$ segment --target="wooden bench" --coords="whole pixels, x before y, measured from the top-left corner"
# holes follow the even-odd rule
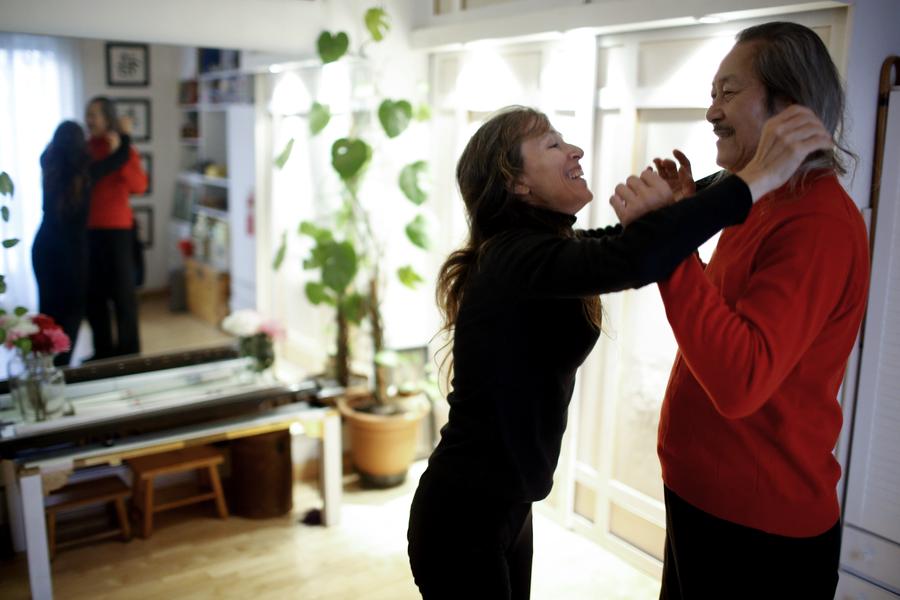
[[[211,446],[198,446],[189,448],[131,459],[127,461],[134,475],[134,485],[133,502],[141,523],[141,536],[147,539],[153,532],[153,514],[160,512],[192,504],[214,500],[216,504],[218,514],[223,520],[229,516],[218,472],[218,465],[224,461],[222,452]],[[155,497],[155,479],[163,475],[186,472],[196,470],[200,486],[208,488],[193,494],[169,499]]]
[[[54,557],[57,549],[72,545],[119,535],[126,541],[132,536],[124,501],[130,492],[129,487],[117,476],[108,476],[103,478],[67,485],[46,497],[44,501],[47,526],[50,559]],[[86,506],[110,502],[115,505],[119,528],[71,540],[57,544],[56,539],[56,517],[58,513]]]

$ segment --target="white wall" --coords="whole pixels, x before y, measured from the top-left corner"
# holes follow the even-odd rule
[[[868,207],[872,174],[879,74],[884,59],[891,55],[900,55],[900,0],[857,0],[851,5],[848,33],[849,40],[846,75],[848,121],[845,127],[848,141],[851,147],[859,156],[859,162],[854,176],[848,185],[851,195],[859,206]]]
[[[92,96],[105,95],[113,98],[130,97],[151,99],[151,139],[147,142],[135,142],[134,146],[137,151],[151,154],[153,163],[152,188],[150,195],[132,197],[132,206],[152,206],[154,218],[153,231],[153,246],[145,251],[146,271],[144,289],[162,288],[168,284],[168,253],[174,250],[168,247],[168,224],[172,206],[174,186],[178,168],[180,113],[177,106],[178,83],[181,67],[181,48],[174,46],[150,45],[150,86],[142,88],[118,87],[109,88],[106,83],[105,42],[93,40],[80,40],[83,80],[83,107]]]
[[[7,31],[106,39],[142,41],[204,47],[219,47],[291,52],[309,56],[314,54],[315,42],[322,28],[348,28],[369,7],[377,3],[366,0],[41,0],[3,0],[1,29]],[[408,30],[412,3],[424,0],[389,0],[386,4],[399,30]]]
[[[720,15],[730,19],[744,19],[824,8],[832,8],[848,3],[844,0],[827,1],[755,0],[645,0],[593,0],[587,3],[571,0],[513,0],[501,4],[445,15],[431,16],[426,7],[431,2],[423,2],[415,7],[413,18],[414,30],[412,41],[413,47],[437,47],[480,40],[524,36],[537,36],[584,28],[601,34],[696,24],[698,18],[711,15]]]

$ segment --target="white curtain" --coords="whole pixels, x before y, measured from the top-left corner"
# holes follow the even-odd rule
[[[12,201],[5,195],[2,200],[11,208],[9,223],[0,222],[0,238],[20,238],[19,245],[9,249],[0,249],[0,272],[6,276],[7,291],[0,299],[0,305],[6,307],[23,306],[33,311],[37,310],[38,302],[36,285],[31,262],[31,246],[42,217],[42,191],[39,158],[59,123],[67,119],[83,121],[80,48],[75,39],[0,33],[0,171],[7,171],[16,186]]]

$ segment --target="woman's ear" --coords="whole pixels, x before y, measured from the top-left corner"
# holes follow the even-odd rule
[[[514,194],[521,196],[527,196],[530,192],[530,187],[520,181],[515,183],[512,190]]]

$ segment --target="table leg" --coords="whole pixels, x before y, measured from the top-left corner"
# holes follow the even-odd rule
[[[53,596],[44,510],[44,501],[42,481],[40,471],[20,477],[21,495],[24,521],[31,594],[33,600],[52,600]]]
[[[322,433],[322,447],[320,455],[320,471],[322,475],[322,493],[324,501],[324,514],[323,523],[327,526],[335,526],[339,524],[342,499],[342,487],[343,483],[342,462],[341,417],[336,411],[325,415]]]
[[[2,460],[2,467],[4,487],[6,494],[9,522],[11,527],[11,531],[14,550],[17,552],[23,552],[26,548],[24,524],[22,512],[21,495],[19,484],[14,463],[8,460]]]

